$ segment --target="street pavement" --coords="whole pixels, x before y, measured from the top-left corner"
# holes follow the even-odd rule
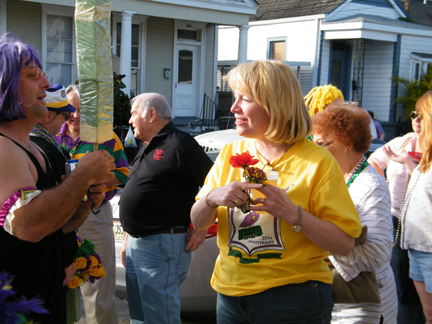
[[[182,324],[216,324],[216,314],[213,312],[208,312],[204,313],[183,313],[181,316],[182,320]],[[118,320],[118,324],[129,324],[130,320],[127,300],[116,297],[116,301]],[[83,303],[81,303],[81,314],[82,314],[79,324],[87,324],[85,316],[85,312],[83,307]]]

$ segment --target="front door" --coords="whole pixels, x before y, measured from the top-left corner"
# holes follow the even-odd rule
[[[344,96],[345,100],[349,100],[350,89],[349,84],[350,86],[350,48],[349,44],[338,42],[333,41],[332,46],[330,68],[330,77],[329,83],[341,90]]]
[[[175,116],[182,116],[184,117],[197,116],[198,109],[197,96],[197,88],[198,83],[197,76],[198,71],[197,66],[198,59],[197,54],[197,47],[193,46],[177,46],[178,67],[174,78],[175,84],[175,95],[174,102]]]

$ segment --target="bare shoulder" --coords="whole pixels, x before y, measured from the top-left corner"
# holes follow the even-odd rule
[[[0,181],[3,185],[0,188],[0,204],[2,204],[15,192],[20,189],[27,187],[36,187],[37,177],[36,169],[25,151],[10,140],[0,136]]]

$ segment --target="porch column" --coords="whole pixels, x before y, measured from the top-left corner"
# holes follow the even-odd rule
[[[247,41],[249,25],[242,25],[238,27],[240,32],[239,35],[239,40],[238,59],[238,64],[245,63],[247,60]]]
[[[0,0],[0,35],[2,35],[7,32],[7,13],[6,8],[7,10],[7,5],[6,0]]]
[[[120,73],[127,76],[122,80],[126,87],[125,86],[124,92],[130,97],[131,81],[131,48],[132,42],[131,38],[132,34],[132,16],[136,13],[131,11],[122,11],[121,36],[121,40],[120,63]]]

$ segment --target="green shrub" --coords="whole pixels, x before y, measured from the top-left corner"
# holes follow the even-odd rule
[[[392,78],[395,82],[395,84],[399,82],[406,86],[407,90],[405,95],[396,99],[396,101],[403,103],[405,107],[405,111],[407,118],[411,111],[415,110],[415,105],[417,101],[423,94],[432,89],[432,67],[430,67],[427,74],[421,75],[420,80],[414,80],[412,83],[405,79],[396,77]]]
[[[114,115],[113,120],[114,118],[113,125],[116,126],[123,126],[127,125],[130,118],[130,97],[122,90],[126,87],[122,80],[126,75],[118,75],[113,71],[114,93]]]

